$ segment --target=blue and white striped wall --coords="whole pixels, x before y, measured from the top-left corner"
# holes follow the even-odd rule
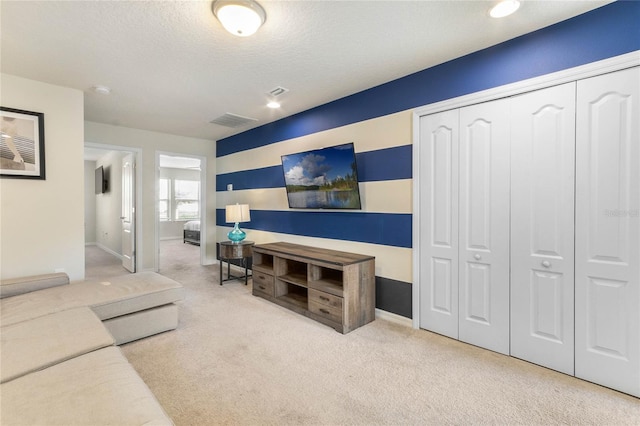
[[[224,205],[247,202],[251,208],[251,222],[244,224],[250,239],[259,243],[283,241],[372,255],[376,256],[376,304],[377,308],[411,318],[412,244],[412,108],[543,75],[635,51],[640,49],[640,2],[621,0],[572,19],[353,95],[219,141],[217,145],[217,184],[216,193],[218,240],[224,240],[230,227],[224,221]],[[288,209],[280,156],[350,142],[354,142],[363,208],[359,211],[316,211]],[[233,184],[234,191],[226,191],[227,184]]]

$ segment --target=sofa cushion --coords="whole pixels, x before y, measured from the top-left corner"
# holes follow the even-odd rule
[[[3,426],[14,425],[167,425],[173,424],[149,389],[122,354],[119,348],[111,346],[66,361],[2,384],[0,386],[2,397],[2,409],[0,413],[0,422]]]
[[[46,274],[8,279],[4,279],[0,281],[0,299],[2,298],[14,296],[42,289],[69,284],[69,276],[65,273],[53,273],[49,274]]]
[[[98,317],[103,320],[175,302],[184,299],[184,288],[176,281],[153,272],[143,272],[110,278],[104,281],[90,281],[76,282],[65,286],[50,288],[31,293],[16,296],[0,300],[0,323],[2,327],[57,312],[83,306],[91,307]]]
[[[0,334],[0,384],[64,361],[114,344],[114,339],[90,308],[84,307],[56,313],[11,325],[3,328]]]
[[[159,307],[133,313],[105,320],[102,323],[115,339],[116,346],[166,331],[176,329],[178,325],[178,307],[174,304],[167,304]]]

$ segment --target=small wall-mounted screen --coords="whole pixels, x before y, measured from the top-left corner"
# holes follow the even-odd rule
[[[361,203],[358,182],[354,143],[350,143],[341,145],[282,156],[282,162],[288,201],[290,208],[326,209],[361,209]]]
[[[104,173],[104,169],[102,165],[95,170],[95,192],[96,194],[100,194],[106,192],[106,183]]]

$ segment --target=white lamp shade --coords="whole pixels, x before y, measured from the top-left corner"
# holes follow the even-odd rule
[[[266,20],[266,14],[260,5],[252,0],[218,0],[213,3],[213,12],[226,30],[232,34],[243,37],[249,36],[255,33]]]
[[[250,222],[250,212],[248,204],[237,204],[233,205],[228,205],[225,207],[226,219],[226,223]]]

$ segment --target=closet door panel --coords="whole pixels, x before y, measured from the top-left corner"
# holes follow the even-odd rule
[[[569,374],[574,374],[574,195],[575,147],[575,82],[542,90],[512,98],[511,145],[512,171],[511,212],[511,355]]]
[[[420,312],[420,326],[425,329],[458,339],[458,110],[422,117],[420,123],[420,165],[425,177],[421,183],[420,204],[420,236],[422,249],[420,263],[420,275],[426,282],[421,283]]]
[[[460,241],[459,260],[459,340],[503,353],[509,354],[509,155],[509,127],[508,100],[499,100],[460,109],[460,210],[459,237]]]
[[[584,80],[578,82],[577,104],[576,249],[576,376],[635,395],[640,396],[640,123],[640,72],[638,67]]]

